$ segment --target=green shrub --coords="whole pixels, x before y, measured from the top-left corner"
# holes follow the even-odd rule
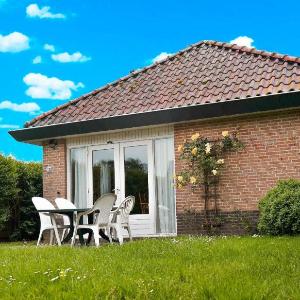
[[[5,157],[2,155],[0,155],[0,230],[5,230],[8,222],[9,222],[10,216],[11,200],[16,198],[18,192],[16,187],[17,183],[17,167],[14,159],[10,157]]]
[[[258,226],[259,231],[264,234],[277,235],[282,235],[287,234],[292,235],[300,233],[300,180],[289,179],[291,180],[287,180],[279,181],[276,187],[270,190],[264,198],[260,200],[259,206],[260,214]]]
[[[14,215],[13,221],[12,225],[13,225],[12,231],[10,239],[15,240],[19,240],[24,239],[28,240],[36,238],[39,231],[39,217],[34,206],[32,202],[32,196],[42,196],[42,167],[41,163],[27,162],[23,162],[17,161],[17,176],[18,174],[17,183],[18,197],[16,198],[14,211],[12,211],[12,215]]]
[[[11,157],[6,157],[0,154],[0,231],[5,232],[11,240],[35,239],[37,235],[39,227],[39,220],[38,215],[32,203],[31,198],[34,196],[42,196],[42,167],[41,163],[26,162],[18,161]]]

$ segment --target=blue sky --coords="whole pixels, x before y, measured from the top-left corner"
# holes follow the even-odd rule
[[[300,1],[195,1],[149,1],[55,0],[18,1],[8,0],[0,0],[0,152],[14,155],[17,159],[38,161],[42,159],[42,151],[40,147],[15,142],[8,134],[8,129],[20,127],[36,115],[121,77],[133,70],[145,66],[158,56],[163,57],[169,53],[173,53],[191,44],[201,40],[215,40],[228,42],[240,37],[247,37],[237,41],[265,50],[300,56],[300,20],[299,16]]]

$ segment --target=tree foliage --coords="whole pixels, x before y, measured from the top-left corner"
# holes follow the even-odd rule
[[[12,200],[16,198],[18,193],[17,188],[17,166],[15,161],[13,158],[0,155],[0,230],[5,229],[10,218],[10,208]]]
[[[32,203],[31,198],[34,196],[42,196],[42,165],[39,163],[30,162],[30,163],[18,161],[11,157],[6,157],[0,154],[0,231],[7,231],[9,236],[10,240],[31,239],[35,238],[38,232],[39,222],[38,216]]]

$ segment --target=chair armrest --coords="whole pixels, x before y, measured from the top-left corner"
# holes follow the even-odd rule
[[[112,215],[111,222],[112,223],[116,223],[117,221],[117,217],[120,213],[120,211],[124,208],[122,207],[118,207],[118,208],[112,211],[111,212],[111,217]]]
[[[49,216],[54,215],[54,217],[59,216],[61,217],[65,215],[54,212],[48,211],[50,212],[40,212],[38,213],[42,214],[46,216]]]
[[[83,215],[88,215],[94,212],[95,210],[91,208],[91,209],[78,213],[76,214],[78,215],[85,216]]]
[[[78,222],[82,216],[88,215],[94,212],[94,210],[93,209],[89,209],[89,210],[82,212],[76,214],[76,223],[78,219]]]

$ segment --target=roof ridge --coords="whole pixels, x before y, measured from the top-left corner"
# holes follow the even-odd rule
[[[133,71],[128,74],[101,87],[97,89],[91,91],[77,98],[67,102],[52,109],[40,115],[25,123],[24,127],[28,127],[33,124],[37,121],[42,119],[64,108],[80,101],[86,98],[110,87],[110,86],[114,86],[131,78],[147,71],[158,66],[159,65],[163,64],[167,61],[171,60],[178,56],[191,50],[202,45],[207,45],[212,47],[216,47],[223,48],[227,50],[230,49],[235,51],[239,51],[253,55],[258,55],[269,58],[278,59],[290,63],[295,63],[300,64],[300,57],[291,56],[262,50],[258,50],[255,48],[250,48],[245,46],[241,46],[234,44],[224,42],[220,42],[212,40],[203,40],[190,45],[169,56],[164,59],[159,61],[140,69]]]
[[[236,44],[214,41],[206,41],[206,44],[213,46],[217,46],[229,49],[242,51],[251,54],[258,55],[275,59],[277,59],[292,63],[296,63],[300,64],[300,57],[292,56],[275,52],[271,52],[263,50],[259,50],[253,47],[250,48],[245,46],[240,46]]]

